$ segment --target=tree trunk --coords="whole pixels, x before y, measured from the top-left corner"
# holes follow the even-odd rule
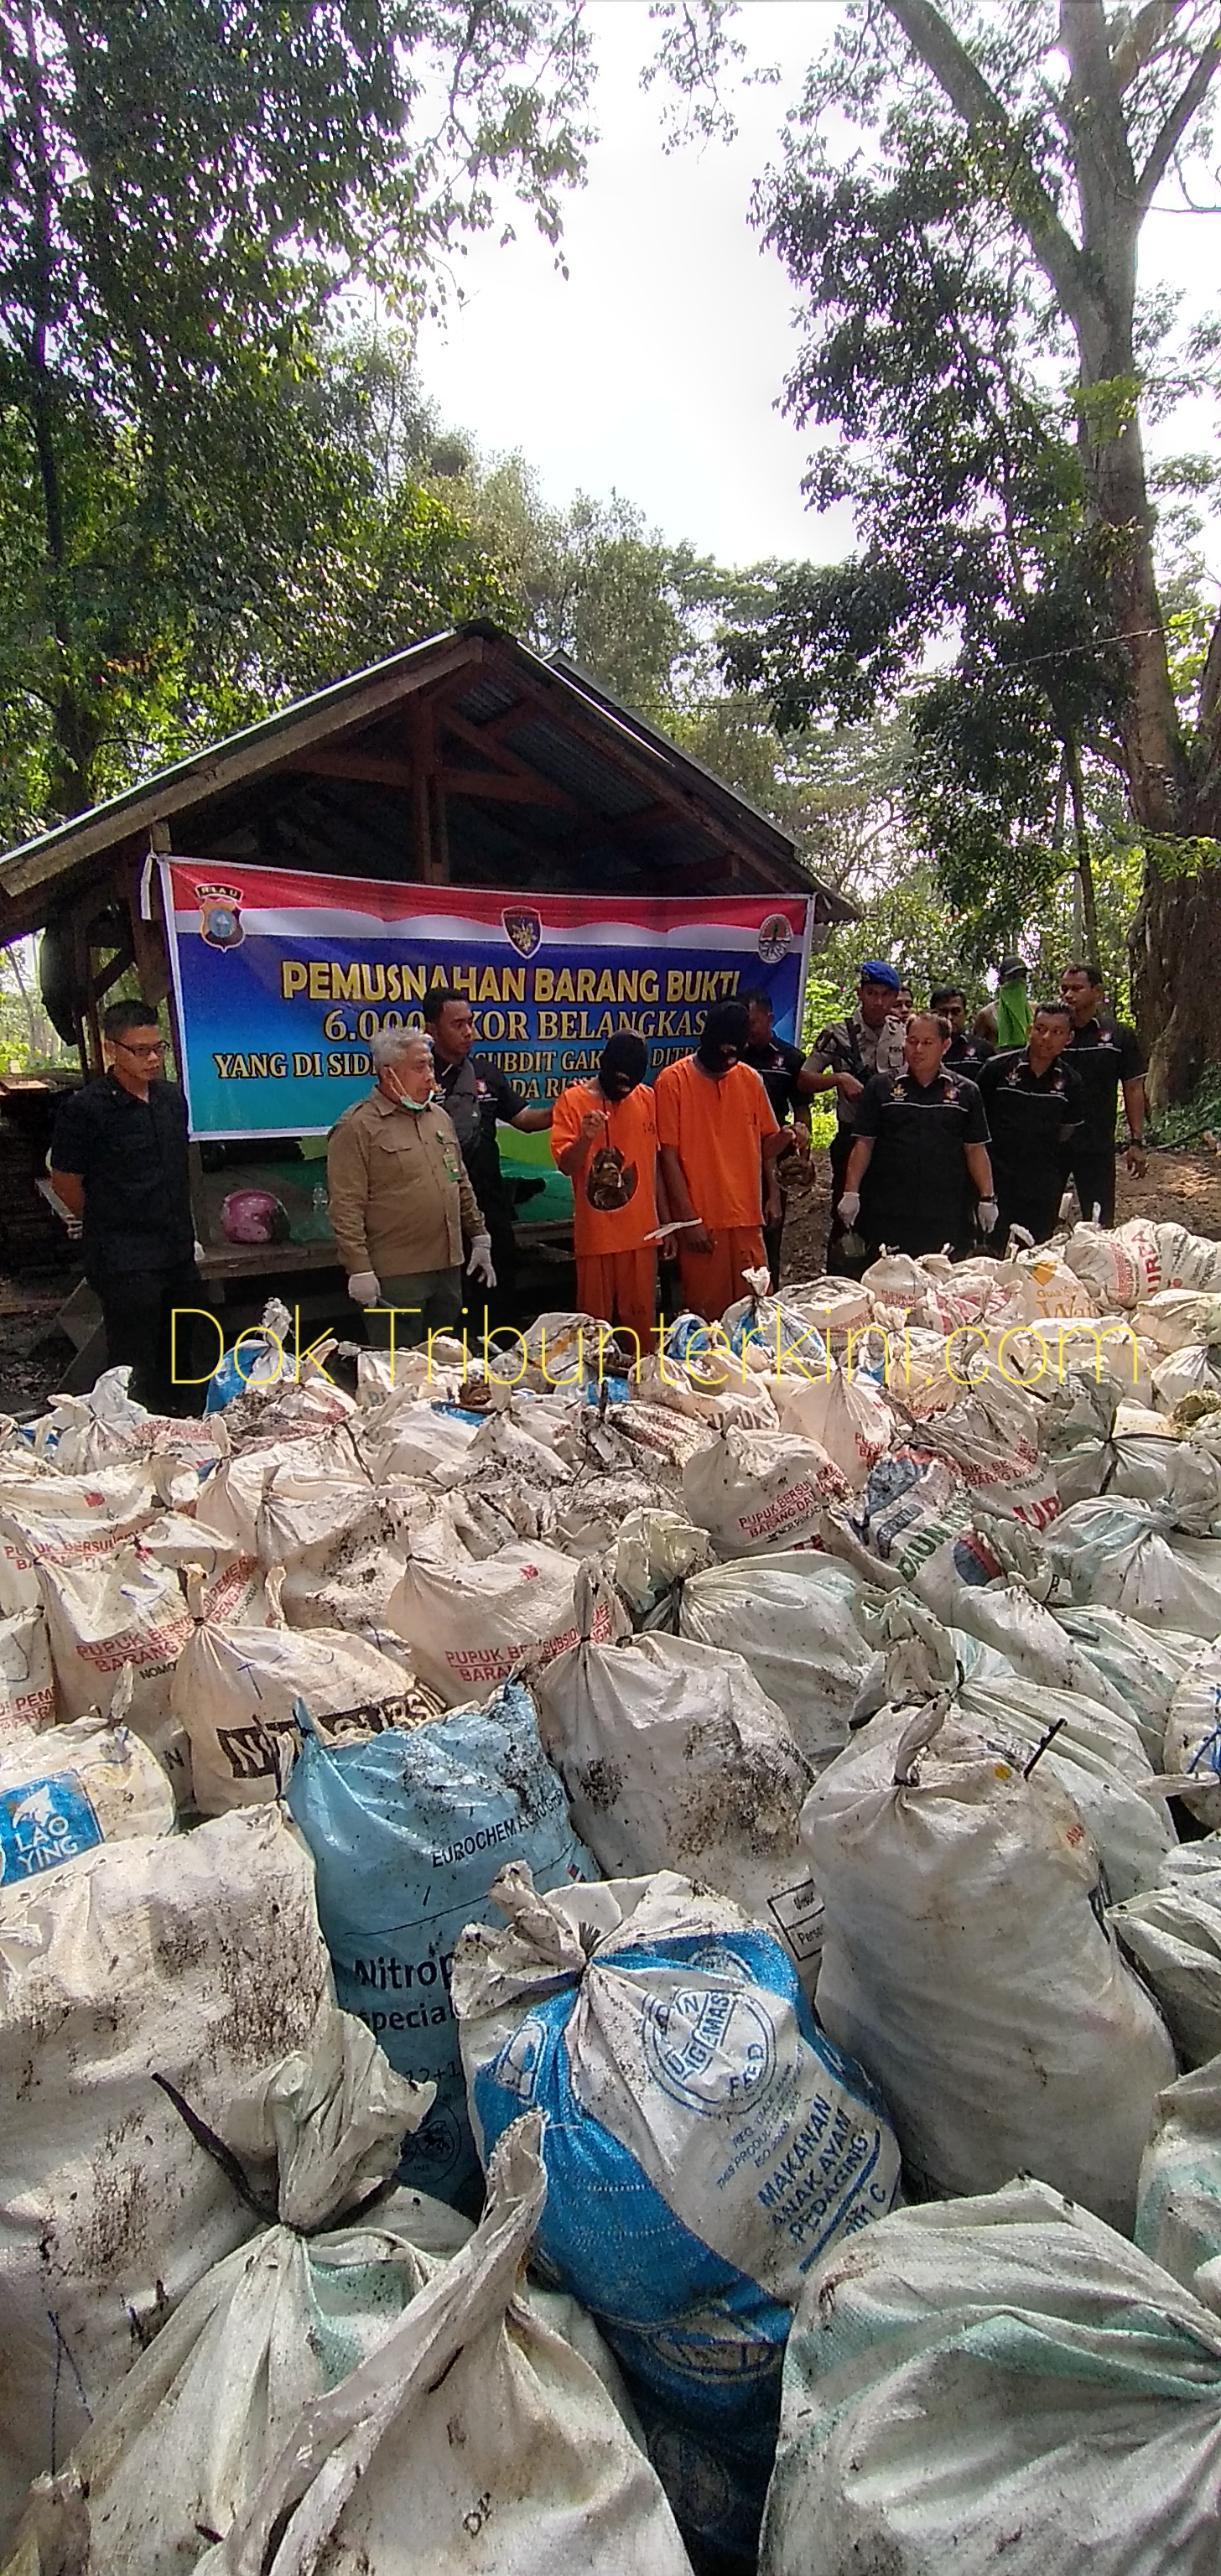
[[[1134,1013],[1141,1030],[1157,1032],[1150,1050],[1149,1097],[1153,1112],[1189,1097],[1208,1065],[1221,1062],[1221,978],[1216,969],[1221,950],[1221,870],[1207,867],[1196,878],[1167,880],[1147,861],[1144,888],[1129,938]]]
[[[1174,4],[1109,16],[1103,0],[1061,0],[1058,43],[1071,71],[1059,117],[1068,141],[1081,221],[1077,244],[981,68],[934,0],[886,0],[891,13],[968,128],[1004,160],[1010,175],[1010,210],[1076,334],[1080,365],[1081,441],[1091,520],[1105,563],[1112,632],[1122,641],[1129,670],[1122,721],[1131,812],[1150,837],[1209,837],[1221,828],[1221,631],[1218,635],[1210,704],[1202,691],[1198,742],[1188,755],[1171,682],[1153,549],[1154,514],[1148,491],[1139,417],[1140,381],[1133,348],[1137,250],[1141,227],[1162,178],[1216,74],[1216,40],[1208,38],[1156,136],[1143,139],[1143,169],[1137,171],[1125,101],[1125,87],[1142,60],[1156,55],[1176,11]],[[1208,1062],[1221,1057],[1221,981],[1209,967],[1221,944],[1221,867],[1195,879],[1163,879],[1151,859],[1131,938],[1133,995],[1146,1035],[1153,1035],[1150,1094],[1156,1102],[1183,1098]]]
[[[1070,738],[1064,746],[1064,760],[1072,798],[1075,846],[1077,854],[1077,876],[1086,956],[1095,962],[1099,955],[1099,943],[1095,884],[1085,811],[1084,786],[1077,743]]]

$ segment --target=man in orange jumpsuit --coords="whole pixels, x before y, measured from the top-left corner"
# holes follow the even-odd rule
[[[743,1003],[724,1002],[709,1010],[696,1052],[660,1072],[655,1088],[662,1175],[671,1217],[682,1227],[677,1236],[680,1276],[686,1305],[711,1322],[745,1294],[742,1273],[748,1268],[767,1268],[762,1228],[779,1217],[779,1194],[773,1164],[785,1141],[759,1074],[740,1059],[749,1039],[749,1015]]]
[[[634,1033],[619,1032],[606,1041],[594,1081],[569,1085],[556,1101],[552,1125],[552,1154],[558,1169],[572,1181],[578,1306],[587,1314],[616,1322],[637,1338],[637,1358],[654,1347],[658,1248],[648,1240],[664,1217],[664,1196],[658,1188],[658,1150],[654,1095],[645,1082],[648,1060],[646,1043]]]

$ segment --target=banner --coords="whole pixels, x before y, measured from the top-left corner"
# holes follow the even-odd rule
[[[792,1039],[799,1023],[813,912],[813,897],[606,898],[572,895],[512,898],[503,892],[317,875],[174,857],[160,862],[191,1133],[197,1140],[324,1136],[372,1079],[368,1041],[386,1026],[421,1025],[423,995],[433,984],[451,985],[470,999],[480,1049],[495,1055],[507,1077],[531,1100],[553,1101],[567,1084],[593,1075],[605,1039],[617,1029],[635,1029],[648,1042],[651,1074],[692,1050],[709,1005],[756,987],[770,993],[778,1034]],[[546,1155],[546,1137],[527,1139],[501,1129],[502,1148],[535,1145]]]

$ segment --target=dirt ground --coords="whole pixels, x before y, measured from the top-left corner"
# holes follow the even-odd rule
[[[73,1285],[75,1274],[61,1269],[0,1278],[0,1412],[21,1415],[41,1409],[59,1388],[72,1356],[72,1343],[55,1326],[55,1317]],[[1120,1164],[1117,1211],[1121,1220],[1142,1213],[1154,1220],[1179,1221],[1192,1231],[1221,1238],[1221,1151],[1151,1150],[1145,1179],[1132,1180]],[[822,1267],[830,1212],[829,1167],[825,1152],[815,1153],[813,1187],[790,1196],[784,1240],[783,1275],[790,1281],[817,1276]],[[552,1301],[566,1303],[572,1296],[571,1272],[558,1263]],[[548,1302],[545,1289],[536,1282],[534,1295]]]
[[[1121,1158],[1118,1169],[1117,1221],[1142,1215],[1154,1222],[1179,1222],[1192,1232],[1221,1239],[1221,1151],[1151,1149],[1145,1177],[1140,1181],[1128,1176]],[[792,1281],[817,1275],[822,1269],[830,1214],[829,1162],[825,1153],[815,1153],[815,1184],[809,1191],[789,1197],[782,1254],[782,1276]]]

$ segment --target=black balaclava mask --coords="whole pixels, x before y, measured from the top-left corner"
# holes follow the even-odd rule
[[[605,1096],[611,1103],[621,1100],[645,1078],[648,1064],[648,1053],[644,1040],[633,1032],[624,1031],[615,1034],[607,1041],[599,1060],[599,1080]]]
[[[749,1015],[744,1003],[729,1001],[712,1006],[708,1012],[696,1051],[699,1062],[706,1071],[717,1078],[722,1077],[741,1056],[749,1041]]]

